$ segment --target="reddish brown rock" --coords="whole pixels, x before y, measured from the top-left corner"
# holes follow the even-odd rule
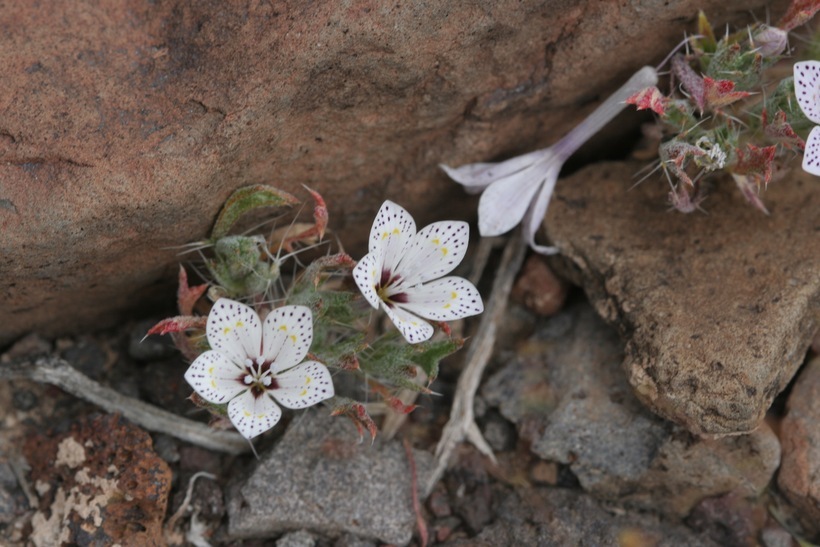
[[[805,366],[797,379],[787,402],[787,413],[782,422],[781,429],[781,439],[783,454],[783,459],[778,478],[778,485],[797,510],[802,523],[813,536],[820,537],[820,357],[816,357]]]
[[[642,65],[659,61],[692,25],[698,8],[706,9],[716,24],[731,19],[750,20],[749,11],[765,1],[642,2],[625,5],[591,0],[550,1],[355,3],[282,1],[273,3],[179,2],[82,3],[60,0],[43,7],[23,2],[6,6],[0,15],[0,60],[5,72],[0,88],[0,287],[0,345],[34,328],[48,334],[104,326],[131,309],[171,298],[178,257],[170,247],[205,238],[219,208],[234,188],[253,183],[271,183],[298,194],[305,183],[326,196],[333,230],[343,232],[348,249],[361,251],[373,215],[386,197],[403,204],[423,223],[446,217],[469,217],[476,203],[440,173],[437,163],[458,164],[504,156],[552,143],[604,95]]]
[[[31,481],[40,499],[40,505],[32,520],[31,541],[36,545],[52,545],[63,544],[144,546],[165,544],[162,533],[162,526],[171,485],[171,472],[167,464],[153,452],[151,440],[146,432],[116,416],[106,415],[76,423],[67,434],[30,436],[22,449],[31,469]]]
[[[511,293],[511,297],[522,304],[528,309],[537,315],[548,316],[558,312],[562,307],[568,294],[569,284],[556,276],[545,262],[545,258],[540,255],[531,255],[525,262],[519,277],[516,281]]]
[[[595,164],[559,182],[545,222],[551,240],[559,248],[566,271],[584,288],[600,315],[617,326],[627,342],[624,366],[636,395],[651,409],[696,434],[727,435],[755,431],[774,398],[788,384],[802,362],[820,323],[820,239],[816,233],[820,220],[820,187],[817,180],[798,169],[768,188],[763,197],[772,214],[767,217],[747,204],[730,180],[720,182],[704,204],[709,213],[680,214],[668,211],[666,200],[667,181],[652,179],[631,190],[635,173],[644,166],[639,163]]]

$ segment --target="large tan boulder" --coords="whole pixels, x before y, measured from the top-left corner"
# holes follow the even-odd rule
[[[55,1],[44,4],[21,2],[7,4],[0,14],[0,63],[4,69],[0,95],[0,345],[36,328],[47,335],[103,326],[136,309],[169,299],[178,256],[169,248],[205,237],[223,201],[235,188],[252,183],[271,183],[297,194],[305,183],[324,194],[330,206],[331,228],[343,235],[350,251],[361,250],[373,215],[386,196],[406,206],[422,223],[445,217],[472,218],[474,203],[438,171],[437,163],[458,164],[504,156],[549,144],[641,65],[656,63],[690,30],[698,7],[708,11],[715,22],[750,18],[749,11],[764,1],[607,2],[603,1],[357,2],[89,2]]]

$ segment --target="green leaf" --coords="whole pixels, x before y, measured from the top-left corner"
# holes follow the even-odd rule
[[[360,365],[363,371],[385,381],[395,385],[418,391],[425,390],[411,381],[415,376],[415,366],[420,367],[426,374],[430,382],[437,377],[439,362],[462,347],[465,340],[457,338],[417,344],[406,344],[403,339],[399,339],[397,333],[392,336],[386,336],[375,342],[367,351],[363,351],[359,356]]]
[[[715,51],[717,43],[712,27],[703,11],[701,10],[698,15],[698,33],[701,37],[693,40],[693,46],[705,53],[710,53]]]
[[[266,185],[255,185],[237,189],[227,200],[218,216],[210,237],[215,240],[223,237],[228,234],[231,228],[239,218],[251,210],[263,207],[276,207],[289,206],[299,203],[298,199],[288,193]]]

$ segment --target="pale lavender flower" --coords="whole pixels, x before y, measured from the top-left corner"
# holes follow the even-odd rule
[[[557,248],[535,244],[535,233],[542,222],[563,164],[578,148],[610,121],[626,106],[625,100],[637,92],[657,84],[657,71],[651,67],[644,67],[636,73],[620,88],[568,134],[553,146],[497,163],[477,163],[455,168],[442,165],[442,169],[454,180],[463,185],[469,193],[483,192],[479,204],[478,218],[479,231],[482,236],[493,236],[505,233],[524,220],[524,228],[527,241],[534,250],[543,254],[553,254],[558,252]]]

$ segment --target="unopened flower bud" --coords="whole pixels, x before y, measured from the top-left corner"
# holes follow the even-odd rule
[[[763,57],[771,57],[781,55],[786,49],[788,45],[788,33],[780,28],[765,25],[761,25],[756,31],[752,38],[754,46]]]

